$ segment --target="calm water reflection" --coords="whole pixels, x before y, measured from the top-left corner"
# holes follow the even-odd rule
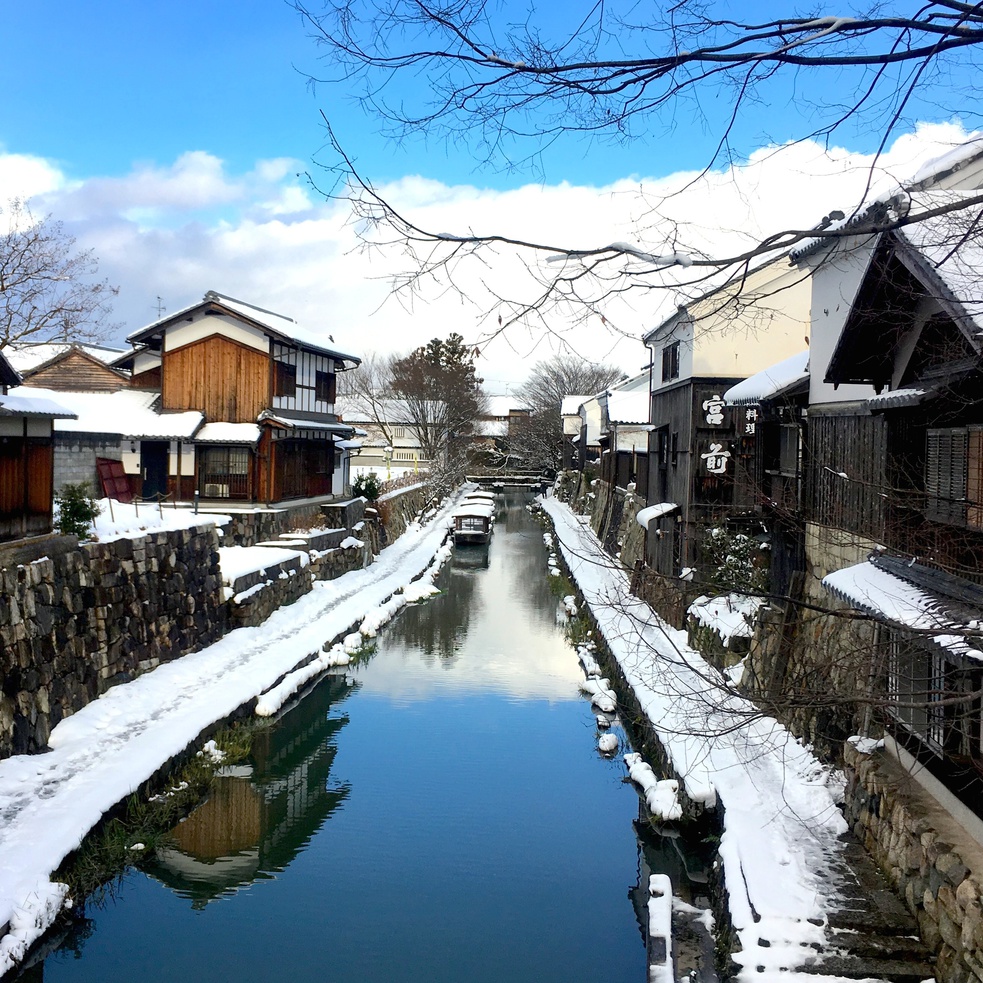
[[[118,897],[103,908],[90,906],[73,939],[29,974],[39,980],[354,981],[619,981],[639,983],[645,978],[643,942],[632,906],[649,865],[633,832],[638,797],[622,783],[623,766],[597,756],[593,714],[577,690],[581,672],[557,622],[557,602],[546,581],[542,533],[517,498],[500,516],[490,548],[459,553],[441,576],[442,595],[404,612],[381,635],[376,653],[344,679],[327,679],[257,741],[250,768],[222,779],[212,798],[175,831],[175,844],[144,870],[127,874]]]

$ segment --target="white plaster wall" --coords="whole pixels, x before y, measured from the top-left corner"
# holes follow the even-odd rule
[[[824,382],[829,363],[873,253],[876,237],[842,239],[842,245],[830,255],[823,251],[804,260],[802,266],[812,274],[812,314],[810,356],[810,405],[858,401],[874,396],[873,387],[864,385],[841,385],[836,389],[830,384]]]
[[[161,357],[159,353],[153,352],[141,352],[134,357],[133,374],[139,374],[160,367],[161,363]]]
[[[264,353],[269,353],[270,347],[268,338],[263,332],[229,318],[207,315],[190,323],[183,322],[168,328],[164,336],[164,350],[170,352],[215,334],[219,334],[239,343],[253,348]]]

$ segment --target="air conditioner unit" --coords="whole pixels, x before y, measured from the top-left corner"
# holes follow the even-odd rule
[[[209,483],[204,484],[204,493],[205,497],[216,498],[229,498],[229,488],[228,484]]]

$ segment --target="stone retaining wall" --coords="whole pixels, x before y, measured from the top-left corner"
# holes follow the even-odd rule
[[[918,922],[921,939],[937,953],[936,976],[943,983],[981,983],[983,979],[983,916],[980,899],[983,892],[983,846],[970,836],[935,799],[922,789],[897,761],[884,751],[862,754],[848,743],[844,752],[846,779],[845,813],[857,836],[886,872]]]
[[[51,730],[62,718],[76,711],[113,685],[215,641],[226,632],[226,614],[218,565],[216,529],[211,525],[103,543],[86,543],[71,551],[4,569],[0,577],[0,757],[45,748]]]

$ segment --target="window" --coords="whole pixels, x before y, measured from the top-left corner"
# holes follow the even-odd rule
[[[296,395],[297,382],[297,367],[283,362],[276,362],[275,392],[274,396],[293,397]]]
[[[333,373],[318,371],[315,374],[315,399],[320,402],[324,402],[332,404],[336,401],[336,375]]]
[[[983,529],[983,429],[978,428],[933,429],[927,432],[925,485],[926,499],[926,516],[936,521]]]
[[[894,630],[888,629],[887,695],[889,712],[903,728],[937,753],[979,760],[983,754],[981,743],[981,716],[978,690],[981,680],[980,670],[973,665],[965,665],[948,657],[940,650],[933,651]]]
[[[675,341],[665,346],[662,351],[662,380],[663,382],[675,379],[679,377],[679,342]]]

